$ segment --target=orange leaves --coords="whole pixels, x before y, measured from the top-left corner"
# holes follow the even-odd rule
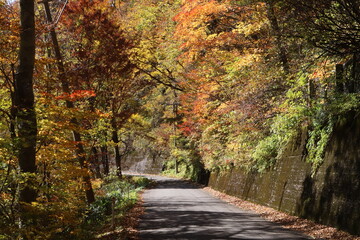
[[[75,91],[74,91],[70,94],[63,93],[63,94],[54,98],[57,100],[63,100],[76,101],[82,99],[93,97],[97,96],[93,90],[77,90]]]
[[[181,12],[173,18],[177,23],[177,27],[174,35],[176,39],[182,42],[181,48],[183,51],[182,60],[187,61],[197,60],[202,57],[207,57],[211,52],[219,50],[223,51],[227,51],[235,53],[254,52],[259,52],[259,49],[267,49],[270,42],[268,31],[268,25],[265,8],[265,4],[259,3],[238,6],[227,1],[222,2],[209,0],[197,0],[195,1],[185,1]]]
[[[215,14],[221,11],[225,11],[226,9],[225,5],[221,4],[217,1],[213,0],[208,1],[206,0],[189,0],[182,6],[182,11],[173,18],[174,21],[179,22],[183,22],[183,24],[189,24],[189,22],[194,22],[195,20],[200,22],[209,19],[211,14]]]
[[[190,136],[193,132],[194,134],[195,130],[192,125],[193,124],[188,123],[190,122],[186,122],[178,125],[179,129],[185,136]]]
[[[0,5],[0,47],[1,45],[0,52],[0,63],[2,67],[6,66],[10,66],[10,64],[16,62],[17,55],[17,51],[19,40],[19,31],[20,27],[19,20],[17,10],[15,10],[15,5],[2,4],[4,5]],[[4,73],[0,73],[0,77],[1,75]]]
[[[281,85],[275,81],[280,78],[276,67],[270,64],[265,58],[273,54],[272,40],[270,35],[265,3],[259,3],[238,4],[233,1],[185,0],[180,13],[174,17],[177,25],[174,35],[175,40],[179,42],[181,52],[179,58],[185,69],[182,74],[185,80],[179,84],[189,92],[180,94],[181,106],[179,112],[183,115],[183,120],[178,126],[183,134],[199,141],[203,159],[207,166],[216,165],[228,164],[236,159],[248,156],[254,140],[262,129],[267,118],[273,110],[273,96],[281,90]]]
[[[189,51],[192,47],[196,51],[200,50],[203,46],[199,46],[202,41],[207,40],[207,36],[209,35],[208,26],[209,22],[213,19],[215,15],[222,11],[226,11],[226,6],[215,1],[192,0],[194,1],[186,1],[182,8],[182,11],[173,18],[177,23],[175,34],[175,38],[183,42],[182,47],[183,49],[187,49]],[[197,48],[197,46],[201,48]],[[196,52],[193,53],[196,54]]]

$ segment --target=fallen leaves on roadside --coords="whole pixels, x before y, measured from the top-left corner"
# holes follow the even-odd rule
[[[315,223],[309,220],[299,218],[299,217],[289,215],[285,213],[277,211],[271,208],[264,206],[245,201],[236,197],[230,196],[224,193],[215,190],[209,187],[206,187],[203,189],[210,193],[214,196],[245,210],[253,211],[257,213],[262,217],[267,220],[277,223],[281,225],[285,228],[300,232],[310,236],[316,239],[327,240],[360,240],[360,237],[353,236],[348,233],[339,230],[335,228]]]
[[[138,227],[140,218],[144,213],[143,201],[142,194],[144,192],[139,192],[138,197],[138,201],[134,207],[128,211],[122,222],[122,226],[125,228],[127,240],[138,240],[139,238],[139,234]]]

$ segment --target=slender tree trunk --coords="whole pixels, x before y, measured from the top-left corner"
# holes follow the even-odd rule
[[[118,136],[116,123],[114,119],[112,119],[112,129],[113,127],[112,134],[112,141],[113,141],[115,146],[114,147],[115,158],[116,170],[116,175],[120,178],[122,177],[121,162],[121,157],[119,148],[118,144],[119,142],[119,138]]]
[[[93,146],[92,149],[92,161],[93,167],[95,171],[95,174],[96,178],[102,178],[100,167],[99,155],[98,150],[96,146]],[[89,97],[89,108],[92,113],[95,113],[95,102],[96,98],[95,97],[91,97],[90,99]]]
[[[101,154],[102,158],[103,172],[105,176],[109,175],[109,162],[107,146],[101,146]]]
[[[279,59],[281,62],[285,73],[288,74],[290,70],[285,46],[284,45],[281,32],[276,15],[274,9],[274,4],[272,0],[269,0],[267,4],[267,14],[275,39],[275,43],[278,51]]]
[[[13,86],[13,90],[10,95],[11,99],[10,116],[9,115],[10,120],[9,129],[12,142],[16,143],[15,142],[15,140],[17,136],[16,131],[16,118],[18,110],[17,107],[17,102],[16,81],[15,66],[13,63],[11,66],[12,72]]]
[[[18,71],[15,78],[15,91],[17,111],[16,112],[18,131],[18,158],[20,169],[22,173],[28,173],[32,174],[36,172],[36,149],[37,127],[34,99],[33,84],[33,73],[35,58],[35,27],[34,0],[20,0],[20,19],[21,25],[20,40],[19,63]],[[20,202],[30,203],[36,201],[37,190],[31,182],[31,180],[27,180],[20,190]]]
[[[174,147],[176,150],[177,144],[176,140],[177,136],[177,125],[178,111],[177,94],[175,88],[174,91],[174,97],[173,108],[174,120],[175,118],[173,125],[174,139],[173,141]],[[176,157],[174,161],[175,167],[175,174],[177,174],[179,173],[178,166],[179,165],[178,160]]]
[[[100,178],[102,177],[101,174],[100,167],[99,156],[98,151],[96,147],[92,147],[93,158],[91,159],[93,159],[93,163],[94,165],[96,178]]]
[[[86,155],[82,142],[82,138],[80,133],[74,130],[73,133],[73,138],[76,143],[77,141],[76,148],[76,154],[79,164],[81,168],[86,170],[83,177],[83,182],[87,200],[89,204],[95,201],[95,196],[93,190],[89,171],[89,167],[85,157]],[[70,89],[69,84],[66,77],[65,70],[59,46],[56,33],[54,28],[51,28],[50,34],[54,47],[55,55],[59,72],[59,78],[61,82],[62,89],[64,93],[69,94],[71,93]],[[52,23],[52,18],[48,1],[45,0],[41,2],[44,4],[47,19],[50,24]],[[72,118],[70,121],[74,126],[79,126],[79,122],[76,118]],[[74,108],[73,102],[66,100],[66,104],[67,108]]]
[[[92,204],[95,200],[95,196],[93,191],[89,169],[88,164],[85,157],[86,152],[85,151],[82,143],[81,142],[81,135],[77,131],[73,131],[73,138],[75,142],[77,142],[76,146],[76,150],[75,150],[78,161],[81,168],[86,170],[86,171],[83,176],[83,183],[85,191],[88,204]],[[77,120],[73,118],[71,122],[75,125],[77,124]]]
[[[18,110],[16,101],[17,102],[15,94],[17,94],[18,93],[15,92],[11,93],[11,106],[12,104],[10,111],[10,121],[9,128],[10,134],[12,141],[16,141],[15,140],[17,136],[16,131],[16,118]]]

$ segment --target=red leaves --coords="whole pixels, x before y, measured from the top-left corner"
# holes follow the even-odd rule
[[[71,94],[70,94],[69,98],[72,99],[76,99],[92,97],[96,96],[95,92],[92,90],[78,90],[76,91],[75,91]]]
[[[121,28],[119,21],[109,7],[108,2],[96,0],[92,1],[79,0],[70,2],[67,8],[67,11],[63,18],[64,30],[68,32],[72,41],[68,43],[71,44],[70,53],[72,57],[76,59],[71,76],[78,81],[80,86],[82,79],[103,79],[126,75],[132,70],[133,66],[130,61],[130,56],[129,51],[133,46],[132,40],[127,37],[125,32]]]
[[[95,92],[92,90],[78,90],[74,91],[70,94],[63,93],[63,94],[54,98],[57,100],[65,100],[74,101],[87,98],[94,97],[96,96]]]
[[[189,122],[185,122],[183,123],[178,125],[179,130],[186,136],[190,136],[191,134],[195,132],[194,125]]]

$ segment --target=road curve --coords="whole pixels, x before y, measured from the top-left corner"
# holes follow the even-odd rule
[[[183,181],[179,180],[161,177],[154,177],[158,184],[155,188],[145,191],[143,195],[145,209],[145,213],[140,220],[139,231],[140,229],[140,239],[146,240],[157,239],[207,240],[214,239],[246,239],[293,240],[310,239],[302,234],[281,228],[279,225],[263,220],[255,214],[251,212],[242,210],[234,206],[228,204],[214,197],[197,187]]]

